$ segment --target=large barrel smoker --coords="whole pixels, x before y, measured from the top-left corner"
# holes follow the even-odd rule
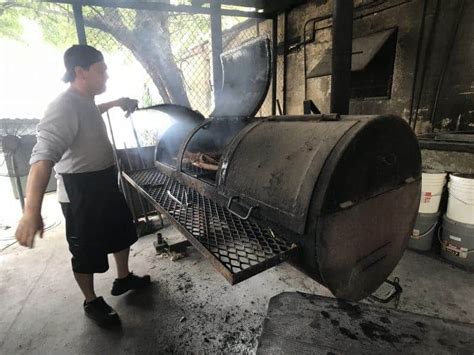
[[[420,193],[421,159],[416,137],[403,119],[390,115],[368,116],[309,115],[254,118],[268,91],[271,74],[271,57],[269,40],[259,39],[221,56],[224,75],[223,86],[211,117],[207,119],[195,111],[180,107],[164,105],[137,111],[132,119],[151,118],[157,121],[166,117],[168,128],[160,133],[154,155],[154,167],[122,172],[125,179],[160,212],[165,214],[196,248],[233,284],[239,282],[288,259],[310,276],[329,288],[336,297],[352,300],[364,298],[376,290],[396,266],[406,247],[416,216]]]

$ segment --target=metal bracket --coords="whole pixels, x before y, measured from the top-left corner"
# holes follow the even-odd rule
[[[307,100],[303,101],[303,111],[305,115],[314,114],[321,114],[320,110],[319,109],[314,103],[312,100]]]
[[[399,304],[400,297],[403,290],[399,283],[400,279],[396,276],[393,281],[388,280],[388,279],[384,281],[384,284],[388,284],[391,289],[385,296],[386,297],[380,297],[375,294],[375,293],[367,297],[368,300],[372,302],[376,302],[385,304],[391,302],[393,299],[395,308],[398,308]]]
[[[161,233],[156,233],[157,240],[153,242],[155,248],[158,255],[168,257],[172,261],[176,261],[185,257],[186,255],[186,250],[188,246],[191,246],[191,243],[187,240],[173,244],[168,244],[164,239]]]

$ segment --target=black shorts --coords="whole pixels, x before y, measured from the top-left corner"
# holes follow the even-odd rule
[[[125,200],[118,188],[116,169],[113,167],[102,171],[76,174],[62,174],[67,194],[70,202],[61,204],[66,223],[66,235],[72,257],[72,268],[74,272],[88,274],[104,272],[108,270],[108,254],[118,252],[131,246],[137,239],[136,232],[132,217]]]

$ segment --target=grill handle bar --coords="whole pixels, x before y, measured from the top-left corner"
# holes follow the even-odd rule
[[[248,220],[253,210],[259,206],[251,206],[248,210],[246,215],[244,216],[243,216],[237,212],[231,209],[231,205],[234,200],[240,198],[237,196],[233,196],[229,198],[227,205],[227,209],[230,213],[243,220]]]
[[[173,195],[169,189],[167,192],[167,194],[168,196],[181,207],[182,206],[187,207],[191,206],[191,203],[188,202],[188,195],[185,189],[185,192],[184,190],[185,196],[185,203],[181,202],[178,198]]]

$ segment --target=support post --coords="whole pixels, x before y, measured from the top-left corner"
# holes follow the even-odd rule
[[[223,47],[222,42],[222,30],[221,7],[221,0],[212,0],[211,5],[211,34],[212,56],[213,77],[213,81],[214,103],[218,102],[222,85],[223,76],[222,69],[221,61],[220,57],[222,52]]]
[[[275,14],[272,20],[272,98],[271,113],[273,116],[276,115],[276,109],[277,87],[277,55],[278,37],[278,14]]]
[[[87,44],[83,16],[82,9],[82,5],[77,3],[73,3],[72,5],[73,7],[73,11],[78,39],[79,44]]]
[[[333,7],[332,45],[332,66],[331,89],[331,100],[330,113],[343,114],[349,114],[350,92],[351,61],[352,59],[352,38],[353,16],[353,0],[333,0]]]

